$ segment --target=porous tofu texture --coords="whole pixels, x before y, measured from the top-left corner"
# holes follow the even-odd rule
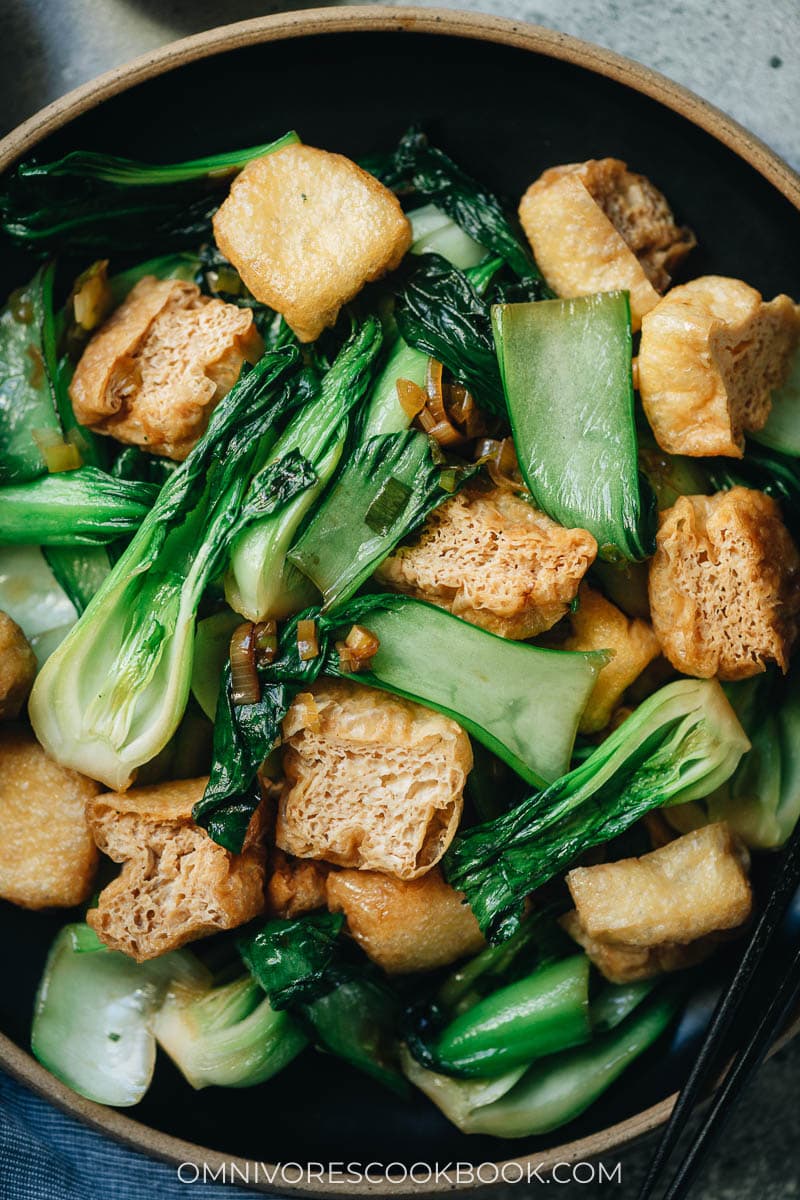
[[[597,552],[596,540],[584,529],[565,529],[517,495],[499,488],[487,493],[467,488],[432,512],[413,543],[399,548],[378,567],[376,578],[381,584],[445,608],[457,616],[501,636],[514,639],[531,638],[551,628],[565,614]]]
[[[609,723],[625,691],[641,673],[660,653],[660,645],[650,625],[644,620],[630,618],[602,595],[584,583],[580,587],[578,608],[568,616],[572,634],[559,646],[562,650],[575,651],[607,650],[613,652],[610,660],[600,671],[579,725],[580,733],[592,733],[604,729]]]
[[[255,297],[280,312],[301,341],[311,341],[335,321],[342,306],[356,295],[363,286],[397,267],[411,244],[411,226],[392,192],[346,157],[304,145],[292,145],[248,163],[233,182],[229,195],[214,217],[214,235],[220,249],[233,264]]]
[[[329,909],[345,913],[348,930],[370,958],[390,974],[433,970],[480,951],[485,944],[474,915],[462,896],[446,883],[438,866],[417,880],[405,881],[376,872],[345,870],[331,872],[326,883]]]
[[[198,778],[133,789],[124,793],[104,793],[89,801],[85,814],[98,847],[115,861],[124,864],[120,875],[101,892],[97,907],[88,911],[86,920],[108,947],[122,951],[138,961],[151,959],[204,936],[241,925],[264,911],[265,850],[262,841],[264,815],[261,807],[253,817],[242,852],[236,856],[212,840],[204,830],[192,822],[192,807],[202,796],[208,779]]]
[[[9,724],[0,729],[0,897],[24,908],[73,907],[88,898],[98,862],[98,854],[85,817],[85,805],[99,790],[98,784],[50,759],[31,733],[23,727]]]
[[[581,929],[588,937],[604,944],[643,948],[690,943],[708,935],[734,929],[747,920],[752,909],[752,895],[747,873],[748,859],[746,850],[734,839],[726,823],[720,822],[701,828],[643,856],[571,870],[566,877]]]
[[[270,916],[290,919],[326,906],[327,900],[326,886],[329,866],[316,860],[292,858],[276,847],[270,856],[269,875],[266,888],[267,908]]]
[[[182,461],[205,431],[214,406],[235,384],[244,361],[257,362],[264,345],[255,327],[251,310],[204,296],[194,283],[144,276],[91,339],[78,364],[69,389],[76,417],[84,425],[155,454]]]
[[[469,738],[455,722],[420,705],[359,684],[323,678],[312,686],[312,704],[305,695],[294,700],[284,723],[284,768],[286,781],[279,805],[275,836],[277,847],[300,858],[317,858],[345,867],[381,871],[405,880],[420,877],[439,861],[453,838],[461,816],[465,779],[473,763]]]
[[[0,611],[0,720],[13,720],[18,716],[33,684],[37,667],[35,655],[24,634],[15,621],[4,612]]]
[[[690,676],[738,680],[763,672],[767,663],[774,660],[785,672],[797,636],[800,607],[800,555],[781,518],[780,509],[774,500],[758,490],[739,487],[710,496],[685,496],[660,515],[656,552],[649,567],[649,594],[653,627],[665,655],[676,669]]]
[[[667,943],[646,947],[606,943],[588,936],[582,927],[576,911],[572,910],[559,919],[564,929],[585,952],[593,964],[609,982],[621,984],[653,978],[661,974],[686,969],[703,961],[711,955],[719,944],[719,938],[712,934],[687,944]]]
[[[619,289],[629,290],[633,329],[638,329],[643,315],[657,304],[660,293],[668,288],[673,271],[696,243],[690,230],[678,227],[665,197],[646,177],[629,171],[625,163],[613,157],[554,167],[544,172],[528,189],[519,205],[519,217],[544,276],[559,296],[572,297]]]
[[[800,340],[800,308],[785,294],[765,304],[760,293],[740,280],[707,275],[671,290],[643,319],[638,364],[639,388],[644,409],[660,447],[670,453],[691,456],[723,455],[741,458],[744,452],[744,434],[762,429],[771,409],[771,392],[785,381]]]

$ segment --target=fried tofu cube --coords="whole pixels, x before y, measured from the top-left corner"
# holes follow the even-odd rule
[[[83,425],[154,454],[182,461],[206,430],[212,410],[236,382],[244,361],[256,362],[264,350],[250,310],[204,296],[194,283],[144,276],[91,339],[78,364],[69,389],[76,417]]]
[[[665,197],[646,177],[629,171],[625,163],[613,157],[551,168],[530,186],[519,205],[519,218],[544,276],[559,296],[568,298],[621,289],[629,290],[633,328],[638,330],[643,315],[656,305],[660,294],[669,286],[672,273],[696,243],[690,230],[678,227]]]
[[[748,919],[753,904],[747,872],[747,852],[734,838],[725,821],[705,826],[643,856],[571,870],[565,877],[583,930],[588,937],[604,943],[646,948],[672,943],[685,944],[714,933],[736,928]]]
[[[563,650],[586,651],[607,650],[612,652],[612,658],[600,671],[579,724],[580,733],[595,733],[607,727],[625,691],[641,673],[660,653],[660,645],[650,625],[644,620],[630,618],[602,595],[584,583],[580,587],[578,608],[568,616],[572,634],[560,645]]]
[[[592,963],[610,983],[623,984],[653,978],[659,975],[689,968],[707,959],[719,945],[719,938],[712,934],[687,944],[667,943],[646,947],[615,943],[606,943],[589,937],[583,929],[576,911],[572,910],[559,919],[563,928],[586,953]]]
[[[690,456],[726,456],[742,458],[745,433],[759,431],[766,423],[772,406],[771,392],[785,382],[800,340],[800,308],[785,294],[765,304],[760,292],[739,280],[717,276],[705,276],[673,289],[644,317],[638,363],[639,388],[645,412],[660,447],[669,453]]]
[[[293,704],[287,715],[283,762],[286,780],[279,805],[275,837],[277,847],[300,858],[316,858],[345,867],[377,871],[411,880],[427,873],[441,858],[453,838],[461,816],[464,784],[473,762],[469,738],[454,721],[420,705],[359,684],[323,678],[313,685],[314,712],[309,716],[308,700],[303,697],[300,720]]]
[[[326,906],[327,900],[326,888],[329,866],[316,860],[291,858],[276,848],[272,853],[269,867],[270,873],[266,888],[267,908],[271,916],[288,919],[293,918]]]
[[[411,226],[394,194],[348,158],[298,143],[249,162],[232,183],[230,193],[214,217],[214,233],[218,246],[235,267],[254,296],[280,313],[302,342],[315,340],[326,327],[334,324],[342,306],[358,294],[362,287],[397,267],[411,244]]]
[[[563,528],[519,496],[499,488],[486,492],[467,488],[432,512],[413,543],[400,547],[382,563],[374,576],[381,584],[439,606],[465,620],[506,638],[527,639],[550,629],[565,614],[597,552],[596,540],[585,530]]]
[[[711,496],[684,496],[660,515],[656,551],[649,568],[649,592],[653,626],[664,654],[678,671],[701,678],[742,679],[763,672],[768,661],[775,661],[785,672],[797,637],[800,606],[800,555],[781,518],[777,503],[761,491],[737,487]]]
[[[262,841],[264,820],[263,805],[252,818],[242,853],[233,854],[211,839],[206,831],[192,822],[192,807],[202,796],[208,779],[198,778],[98,795],[87,804],[86,817],[98,847],[116,862],[124,864],[118,877],[101,892],[97,907],[88,911],[86,920],[106,945],[144,962],[212,933],[237,927],[264,911],[265,849]]]
[[[474,915],[462,896],[445,882],[440,870],[437,866],[419,879],[404,881],[377,872],[345,870],[331,872],[327,881],[328,904],[331,911],[345,913],[348,930],[370,958],[391,975],[433,970],[483,949],[485,943]]]
[[[22,630],[13,619],[4,612],[0,611],[0,720],[13,720],[18,716],[31,690],[36,673],[37,665],[35,655]]]
[[[98,861],[98,854],[85,817],[85,804],[101,790],[98,784],[52,760],[28,730],[20,726],[8,725],[0,728],[0,851],[0,897],[24,908],[72,907],[84,901],[90,893]]]

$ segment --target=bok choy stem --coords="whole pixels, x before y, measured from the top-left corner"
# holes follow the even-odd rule
[[[648,811],[665,804],[678,804],[705,796],[730,777],[750,744],[719,684],[714,681],[681,679],[656,691],[576,768],[500,817],[457,834],[444,859],[445,874],[453,887],[464,891],[485,935],[491,940],[503,940],[518,930],[526,896],[562,870],[588,849],[623,832]]]
[[[269,353],[225,396],[213,413],[206,434],[162,488],[152,508],[81,618],[38,676],[30,701],[30,716],[39,740],[59,761],[116,789],[127,787],[140,766],[154,758],[175,732],[186,704],[192,668],[195,613],[205,587],[221,570],[255,470],[261,438],[293,402],[292,378],[298,352],[286,349]],[[306,465],[299,454],[291,464],[289,456],[271,466],[275,474],[275,503],[281,505],[309,483]],[[281,475],[289,475],[290,486],[278,486]]]

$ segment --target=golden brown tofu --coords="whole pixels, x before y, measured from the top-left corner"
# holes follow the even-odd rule
[[[85,805],[99,790],[99,785],[50,759],[29,731],[20,726],[5,725],[0,731],[0,897],[25,908],[71,907],[84,901],[90,893],[98,861],[98,854],[85,818]]]
[[[327,883],[328,904],[331,911],[344,913],[349,931],[369,957],[389,973],[399,974],[436,969],[482,949],[485,944],[474,915],[462,896],[445,883],[438,866],[419,879],[404,881],[376,872],[344,870],[330,872]]]
[[[281,313],[301,341],[311,341],[335,321],[342,306],[367,284],[397,267],[411,244],[411,227],[393,193],[346,157],[297,143],[248,163],[232,184],[229,195],[213,219],[217,245],[236,268],[254,297]]]
[[[665,197],[646,177],[630,172],[622,161],[608,158],[550,168],[528,188],[519,206],[519,217],[542,273],[559,296],[572,297],[619,289],[629,290],[633,329],[638,329],[643,315],[655,306],[661,293],[669,286],[672,273],[696,242],[691,231],[677,226]]]
[[[37,667],[35,655],[24,634],[15,621],[4,612],[0,611],[0,720],[13,720],[18,716],[27,698],[33,684]]]
[[[91,339],[78,364],[69,390],[77,420],[94,430],[153,453],[182,461],[205,431],[214,406],[235,384],[244,361],[257,362],[264,345],[255,327],[251,310],[204,296],[194,283],[145,276]]]
[[[291,858],[278,849],[274,849],[270,859],[269,874],[266,891],[268,912],[274,917],[293,918],[326,906],[327,900],[326,884],[329,870],[328,865],[314,860]]]
[[[285,722],[284,766],[286,781],[279,806],[275,839],[281,849],[300,858],[315,858],[346,867],[381,871],[408,880],[422,875],[440,860],[454,835],[462,812],[464,783],[473,763],[469,738],[454,721],[414,703],[350,681],[323,679],[313,685],[313,710],[303,696],[291,706]]]
[[[523,640],[550,629],[566,612],[584,575],[596,557],[597,545],[591,534],[581,529],[565,529],[518,496],[499,488],[487,493],[467,488],[431,513],[413,544],[400,547],[379,566],[375,577],[383,585],[441,606],[459,617],[503,637]]]
[[[800,555],[781,518],[777,503],[760,491],[738,487],[714,495],[681,497],[673,507],[660,514],[656,553],[649,566],[649,591],[653,627],[666,657],[678,671],[701,678],[742,679],[764,671],[766,663],[773,660],[785,671],[797,637],[800,606]]]
[[[192,807],[202,796],[208,779],[201,778],[132,789],[124,793],[105,793],[88,802],[86,812],[89,825],[98,847],[115,861],[124,864],[120,875],[100,893],[98,905],[87,913],[87,921],[105,944],[142,962],[207,935],[239,926],[264,911],[265,850],[263,843],[263,805],[253,816],[242,853],[233,855],[192,821]]]
[[[667,943],[646,947],[615,943],[606,943],[589,937],[583,929],[576,911],[572,910],[560,919],[560,923],[577,944],[582,947],[593,964],[610,983],[621,984],[653,978],[661,974],[686,969],[703,961],[713,953],[719,944],[719,938],[712,934],[687,944]]]
[[[762,429],[770,413],[772,391],[786,381],[800,338],[800,309],[784,294],[765,304],[760,293],[739,280],[708,275],[671,290],[643,319],[638,365],[639,388],[644,409],[660,447],[669,453],[691,456],[724,455],[739,458],[744,454],[744,434]]]
[[[644,856],[570,870],[566,878],[582,930],[591,938],[604,943],[647,948],[672,943],[689,943],[712,933],[733,929],[748,919],[753,903],[747,872],[747,852],[733,837],[726,823],[720,822],[685,835]]]
[[[584,583],[580,587],[578,608],[568,617],[572,633],[561,645],[562,649],[572,651],[611,650],[614,656],[600,671],[579,725],[581,733],[597,733],[609,724],[624,692],[640,674],[660,653],[659,643],[649,624],[641,619],[631,619],[602,595]]]

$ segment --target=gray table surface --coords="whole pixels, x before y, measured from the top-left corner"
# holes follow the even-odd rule
[[[798,170],[800,164],[800,2],[793,0],[676,0],[466,0],[456,7],[492,12],[549,26],[614,49],[664,72],[724,109],[782,154]],[[4,68],[0,75],[0,133],[7,131],[46,103],[102,71],[175,38],[224,23],[304,5],[266,3],[249,0],[0,0],[0,43],[4,48]],[[793,1044],[764,1066],[695,1194],[699,1200],[786,1200],[800,1196],[800,1115],[796,1074],[800,1066],[800,1043]],[[562,1200],[632,1197],[652,1144],[622,1154],[622,1185],[566,1185],[557,1189]],[[507,1195],[518,1197],[527,1189],[516,1188]]]

